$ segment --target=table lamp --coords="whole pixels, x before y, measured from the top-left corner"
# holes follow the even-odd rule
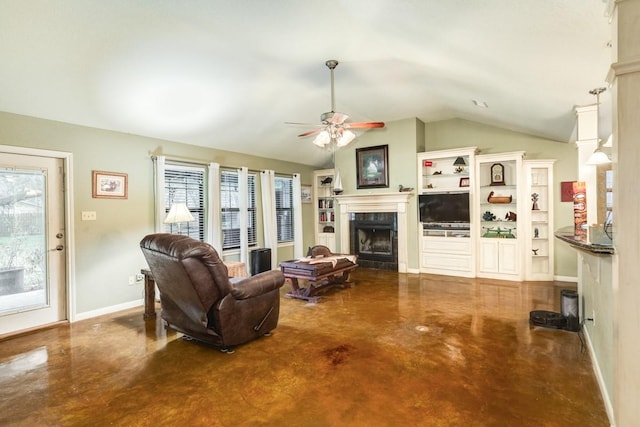
[[[176,234],[181,234],[181,223],[186,222],[190,222],[195,220],[187,207],[185,203],[173,203],[164,221],[165,224],[178,224],[178,233]]]

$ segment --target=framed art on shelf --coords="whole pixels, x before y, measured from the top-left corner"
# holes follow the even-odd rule
[[[119,173],[94,170],[92,174],[92,198],[110,198],[127,199],[128,195],[128,175],[125,173]]]
[[[459,185],[459,187],[469,187],[470,185],[470,178],[468,177],[462,177],[464,178],[460,178]]]
[[[304,203],[311,203],[312,201],[312,186],[310,185],[301,185],[301,202]]]
[[[367,188],[389,188],[388,153],[388,145],[381,145],[372,147],[360,148],[356,149],[357,189]]]

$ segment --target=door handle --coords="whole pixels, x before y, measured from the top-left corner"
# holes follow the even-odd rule
[[[62,245],[57,245],[55,249],[57,251],[62,251],[64,248],[64,246]]]

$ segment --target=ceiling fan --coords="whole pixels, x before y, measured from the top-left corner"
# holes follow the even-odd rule
[[[326,60],[325,65],[330,69],[331,81],[331,111],[323,113],[320,115],[321,122],[317,129],[311,130],[298,135],[300,137],[306,137],[316,135],[313,143],[321,147],[324,147],[334,141],[337,147],[343,147],[350,143],[357,135],[349,129],[361,129],[380,128],[384,127],[384,122],[347,122],[349,117],[346,113],[335,112],[334,85],[334,70],[339,62],[336,60]],[[298,123],[288,123],[291,124],[300,124]]]

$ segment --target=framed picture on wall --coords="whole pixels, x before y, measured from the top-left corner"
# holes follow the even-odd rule
[[[357,189],[367,188],[389,188],[388,145],[382,145],[380,146],[368,147],[356,149]]]
[[[107,172],[94,170],[92,174],[92,198],[106,198],[127,199],[128,195],[128,175],[125,173]]]
[[[312,201],[312,186],[310,185],[301,185],[301,199],[302,203],[311,203]]]

